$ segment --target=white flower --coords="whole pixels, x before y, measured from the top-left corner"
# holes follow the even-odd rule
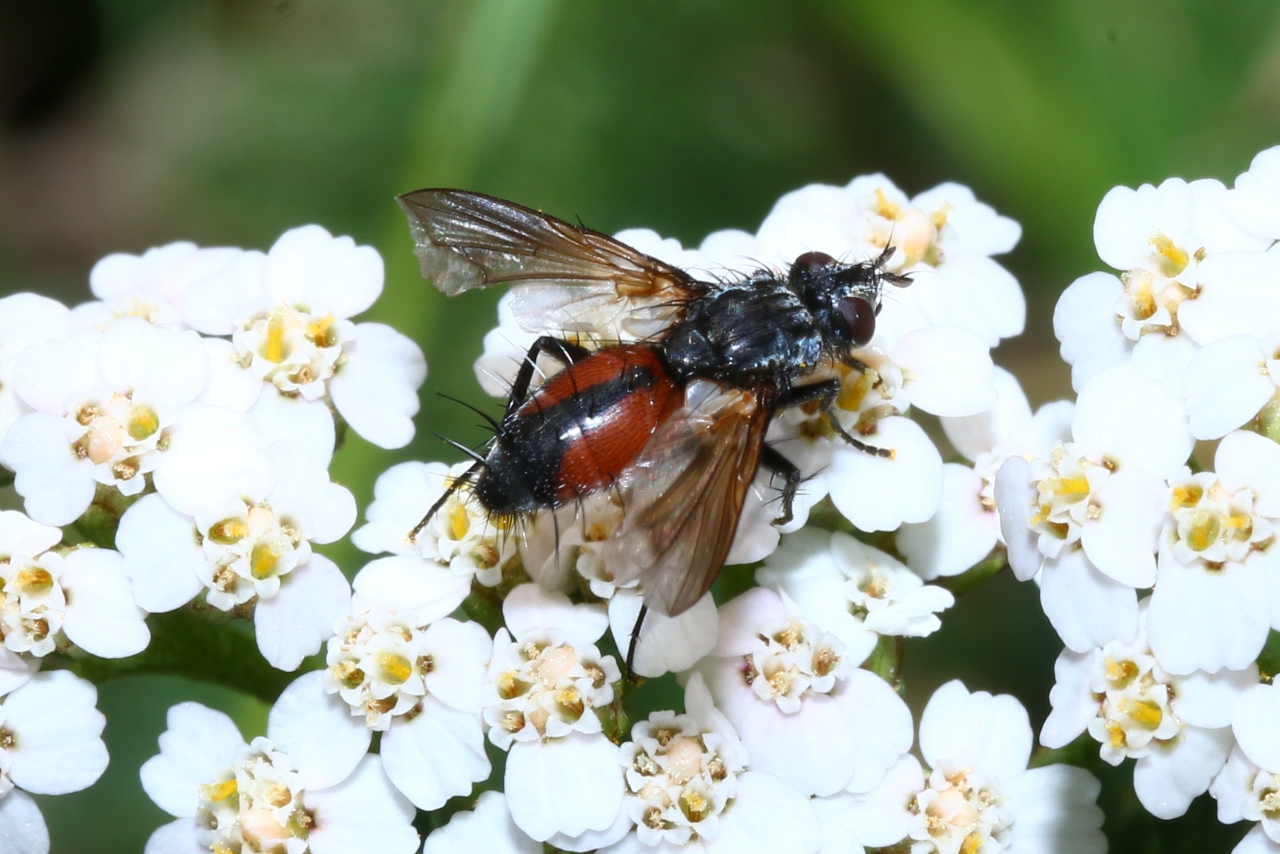
[[[1019,579],[1035,575],[1044,559],[1054,559],[1078,544],[1095,568],[1122,584],[1147,588],[1154,583],[1156,538],[1163,513],[1164,478],[1173,473],[1189,456],[1193,443],[1179,402],[1132,366],[1118,366],[1097,375],[1079,395],[1072,420],[1072,442],[1058,444],[1028,466],[1015,459],[1005,463],[1012,481],[1014,471],[1026,471],[1034,492],[1031,504],[1000,502],[1004,537],[1010,548],[1010,561]]]
[[[329,713],[360,721],[359,728],[342,730],[361,752],[368,748],[373,730],[383,732],[380,749],[385,770],[394,785],[420,809],[438,809],[451,796],[467,794],[474,783],[488,778],[491,767],[485,752],[480,715],[480,695],[493,645],[487,633],[479,624],[439,618],[421,607],[419,579],[375,569],[369,576],[357,576],[358,593],[350,615],[340,622],[328,645],[324,675],[308,687],[314,704]]]
[[[807,798],[770,775],[749,767],[752,761],[726,718],[715,708],[699,674],[694,674],[685,689],[685,714],[658,712],[632,727],[632,740],[622,746],[619,758],[624,767],[628,791],[623,809],[635,831],[602,851],[611,854],[688,850],[708,852],[782,851],[800,854],[817,851],[821,844],[818,818]]]
[[[1227,193],[1223,201],[1224,211],[1235,225],[1253,234],[1273,239],[1280,238],[1280,206],[1277,202],[1280,197],[1280,145],[1262,151],[1254,157],[1248,170],[1237,177],[1233,189]]]
[[[208,335],[232,335],[236,356],[245,370],[262,381],[264,389],[255,410],[269,414],[269,438],[283,438],[324,411],[326,396],[355,432],[382,448],[403,447],[414,435],[411,419],[418,409],[416,391],[426,376],[426,366],[420,350],[411,340],[381,323],[354,324],[349,318],[368,309],[383,290],[383,262],[374,249],[355,245],[350,237],[335,237],[314,224],[286,231],[266,255],[248,251],[222,274],[190,287],[182,301],[184,321]]]
[[[357,547],[369,553],[388,552],[392,554],[417,557],[424,563],[444,567],[460,582],[469,587],[472,576],[482,584],[492,587],[501,582],[503,568],[516,557],[518,539],[491,517],[473,496],[469,486],[458,487],[412,540],[409,536],[432,506],[471,464],[463,463],[450,467],[442,463],[405,462],[392,467],[379,476],[374,488],[374,500],[365,512],[368,523],[353,532],[352,541]]]
[[[87,510],[98,484],[115,488],[125,496],[137,495],[146,488],[146,475],[160,466],[174,422],[203,389],[208,375],[208,357],[197,334],[157,328],[137,318],[124,318],[102,333],[85,331],[67,339],[30,347],[19,358],[11,379],[22,400],[34,410],[13,424],[0,447],[0,461],[15,472],[15,487],[26,500],[27,513],[44,524],[65,525]]]
[[[278,441],[267,450],[272,475],[247,486],[239,476],[203,482],[202,504],[189,515],[174,510],[159,494],[145,497],[125,512],[116,535],[139,604],[151,611],[165,611],[180,607],[203,590],[207,604],[225,611],[253,604],[257,642],[265,657],[277,668],[293,670],[328,637],[333,622],[346,612],[350,590],[340,570],[326,557],[312,553],[311,542],[332,543],[346,534],[356,517],[355,501],[346,488],[330,483],[325,469],[298,442]]]
[[[289,707],[293,697],[286,692],[269,717],[268,735],[246,744],[229,716],[189,701],[168,710],[168,730],[160,736],[161,753],[147,761],[141,769],[142,785],[152,800],[178,820],[158,829],[148,841],[147,854],[178,850],[239,850],[242,846],[300,854],[322,854],[356,850],[406,854],[415,851],[420,841],[411,824],[415,808],[388,782],[378,756],[365,755],[351,772],[351,761],[315,738],[319,734],[305,717],[306,709]]]
[[[1162,666],[1172,673],[1244,668],[1256,658],[1265,643],[1272,621],[1269,602],[1275,594],[1273,535],[1280,509],[1280,445],[1255,433],[1234,432],[1221,441],[1215,456],[1215,472],[1192,473],[1187,468],[1170,480],[1169,514],[1160,540],[1159,575],[1151,598],[1150,629],[1151,646]]]
[[[927,705],[920,724],[920,751],[929,771],[924,775],[914,757],[906,757],[885,780],[884,789],[853,799],[851,821],[867,844],[891,844],[890,837],[905,830],[914,854],[955,854],[973,851],[1097,852],[1106,852],[1106,841],[1100,830],[1104,815],[1094,802],[1101,787],[1094,777],[1082,769],[1061,765],[1027,769],[1033,739],[1026,712],[1013,696],[970,692],[956,679],[938,688]]]
[[[177,242],[147,250],[142,256],[116,253],[104,257],[95,264],[89,275],[90,288],[98,300],[80,304],[72,310],[77,328],[102,330],[122,317],[138,317],[156,326],[166,326],[185,329],[179,306],[184,292],[195,283],[215,276],[235,262],[243,252],[234,248],[200,249],[190,242]]]
[[[445,826],[431,832],[426,840],[422,854],[473,854],[480,851],[489,854],[543,854],[543,846],[520,831],[511,819],[504,795],[496,791],[486,791],[479,796],[473,811],[461,811],[454,814]]]
[[[1103,261],[1123,272],[1120,277],[1098,272],[1078,279],[1064,292],[1055,311],[1054,330],[1062,345],[1062,358],[1072,365],[1072,385],[1080,391],[1092,375],[1111,365],[1130,360],[1176,393],[1180,387],[1181,371],[1199,345],[1209,344],[1216,316],[1228,305],[1246,311],[1239,282],[1261,272],[1267,261],[1260,253],[1267,243],[1232,226],[1223,216],[1222,203],[1227,189],[1213,179],[1188,183],[1174,177],[1155,187],[1146,184],[1136,190],[1114,187],[1100,203],[1094,227],[1095,244]],[[1262,290],[1249,287],[1249,294],[1262,296]]]
[[[1053,709],[1042,730],[1041,742],[1049,748],[1061,748],[1085,731],[1101,744],[1101,758],[1115,766],[1126,758],[1135,758],[1134,787],[1139,800],[1155,816],[1166,819],[1184,814],[1192,799],[1204,792],[1225,761],[1232,742],[1227,728],[1238,697],[1259,678],[1256,665],[1211,675],[1200,672],[1178,677],[1165,671],[1150,651],[1146,633],[1147,600],[1139,606],[1142,619],[1137,637],[1131,642],[1113,641],[1083,654],[1064,649],[1055,666],[1056,683],[1049,696]]]
[[[752,767],[771,774],[804,794],[828,795],[847,787],[862,792],[874,786],[911,743],[911,716],[905,704],[883,680],[869,672],[854,667],[837,636],[824,632],[771,589],[755,588],[720,608],[720,637],[716,648],[698,666],[718,707],[732,723],[750,754]]]
[[[944,430],[953,447],[974,464],[972,468],[955,463],[944,464],[943,495],[936,514],[924,523],[903,525],[895,540],[908,565],[925,580],[962,573],[986,557],[1002,538],[996,508],[994,482],[1001,465],[1011,454],[1036,458],[1058,442],[1069,441],[1073,404],[1064,400],[1042,406],[1034,415],[1016,378],[1004,369],[995,367],[995,384],[999,394],[995,405],[979,415],[940,418]]]
[[[63,536],[59,529],[36,524],[18,511],[0,511],[0,631],[6,652],[40,658],[54,651],[63,637],[91,654],[114,659],[136,654],[146,648],[151,637],[142,612],[134,603],[127,577],[123,573],[121,555],[113,550],[85,547],[53,551]],[[6,658],[1,686],[12,686],[11,680],[20,680],[38,665],[23,666]]]
[[[776,590],[795,602],[808,618],[843,641],[848,662],[854,666],[867,659],[881,635],[921,637],[934,633],[942,624],[936,614],[954,604],[953,594],[941,588],[923,584],[920,578],[888,554],[866,545],[848,535],[807,528],[785,537],[782,544],[756,573],[757,583]]]
[[[602,655],[594,644],[608,627],[606,614],[598,606],[572,605],[565,596],[528,584],[515,588],[503,603],[506,626],[494,636],[493,654],[482,696],[482,715],[492,744],[508,751],[504,788],[514,822],[535,840],[544,841],[557,834],[572,838],[591,830],[602,830],[613,824],[621,808],[623,785],[616,758],[617,748],[603,735],[598,710],[608,707],[614,700],[614,686],[622,676],[612,656]]]
[[[97,692],[92,684],[64,670],[38,674],[0,701],[0,837],[6,849],[23,854],[47,854],[49,848],[48,832],[37,805],[28,794],[61,795],[85,789],[98,780],[108,765],[108,755],[101,736],[106,720],[96,708]]]
[[[32,293],[18,293],[0,299],[0,440],[17,419],[31,410],[17,394],[12,384],[12,374],[18,358],[27,348],[53,340],[61,340],[71,334],[71,323],[68,309],[57,301]]]
[[[1254,686],[1244,693],[1234,710],[1232,726],[1237,742],[1225,767],[1214,781],[1210,791],[1217,800],[1219,819],[1225,823],[1246,820],[1261,822],[1236,851],[1273,851],[1280,843],[1280,819],[1274,806],[1280,794],[1280,748],[1275,735],[1275,722],[1280,711],[1280,695],[1276,686],[1265,684]]]

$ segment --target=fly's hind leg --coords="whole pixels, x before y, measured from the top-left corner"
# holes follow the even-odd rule
[[[472,480],[484,465],[483,461],[477,461],[450,484],[443,494],[431,507],[423,517],[413,528],[409,533],[407,537],[408,542],[415,543],[418,535],[453,494]]]
[[[776,525],[786,525],[792,521],[794,500],[800,485],[804,479],[802,472],[792,461],[772,446],[766,446],[762,451],[761,464],[770,469],[773,474],[782,476],[784,483],[781,493],[782,514],[772,521]]]
[[[522,404],[527,397],[534,373],[537,369],[537,359],[544,352],[568,367],[589,355],[591,351],[579,345],[551,336],[541,336],[531,346],[524,359],[512,385],[506,411],[507,416]]]

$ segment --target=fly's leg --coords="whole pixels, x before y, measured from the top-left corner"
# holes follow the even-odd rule
[[[793,504],[800,485],[804,479],[801,470],[784,455],[772,446],[766,446],[762,451],[761,464],[770,469],[773,474],[781,476],[785,482],[781,491],[782,514],[772,521],[776,525],[786,525],[793,520]]]
[[[416,543],[417,536],[452,495],[459,489],[471,481],[484,465],[483,461],[477,461],[449,485],[442,496],[436,501],[422,518],[409,533],[407,538],[410,543]]]
[[[776,405],[779,410],[816,401],[833,432],[840,436],[846,443],[863,452],[882,458],[891,458],[894,454],[893,449],[870,445],[853,436],[841,426],[833,410],[840,390],[840,383],[838,379],[831,379],[789,389]],[[852,366],[867,369],[865,364],[852,359]]]
[[[636,621],[633,626],[630,637],[625,663],[626,670],[629,677],[632,681],[636,681],[634,672],[633,663],[642,625],[645,619],[648,610],[647,605],[642,605]]]
[[[579,345],[551,336],[542,336],[533,343],[524,359],[512,385],[505,414],[509,415],[521,405],[527,397],[534,373],[537,369],[537,359],[544,352],[568,367],[589,355],[591,351]]]

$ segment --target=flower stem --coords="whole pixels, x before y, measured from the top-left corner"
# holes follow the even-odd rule
[[[259,652],[249,623],[218,612],[184,608],[173,612],[150,615],[147,620],[152,636],[149,647],[139,654],[121,659],[101,659],[73,651],[55,653],[46,660],[49,666],[67,669],[97,685],[126,676],[157,674],[174,675],[223,686],[271,703],[301,671],[311,669],[305,662],[298,672],[284,672],[270,666]]]

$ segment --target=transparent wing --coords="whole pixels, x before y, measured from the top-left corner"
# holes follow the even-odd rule
[[[696,382],[687,389],[685,406],[665,421],[621,481],[625,513],[621,528],[606,545],[606,558],[621,584],[639,578],[647,606],[673,617],[692,606],[714,582],[730,549],[747,491],[759,465],[770,410],[752,393],[704,382]]]
[[[397,197],[408,217],[422,274],[447,295],[500,283],[509,283],[514,293],[513,311],[526,331],[602,331],[621,317],[640,315],[641,320],[666,325],[678,315],[685,301],[701,290],[700,284],[680,270],[644,254],[608,236],[495,197],[456,189],[425,189]]]

